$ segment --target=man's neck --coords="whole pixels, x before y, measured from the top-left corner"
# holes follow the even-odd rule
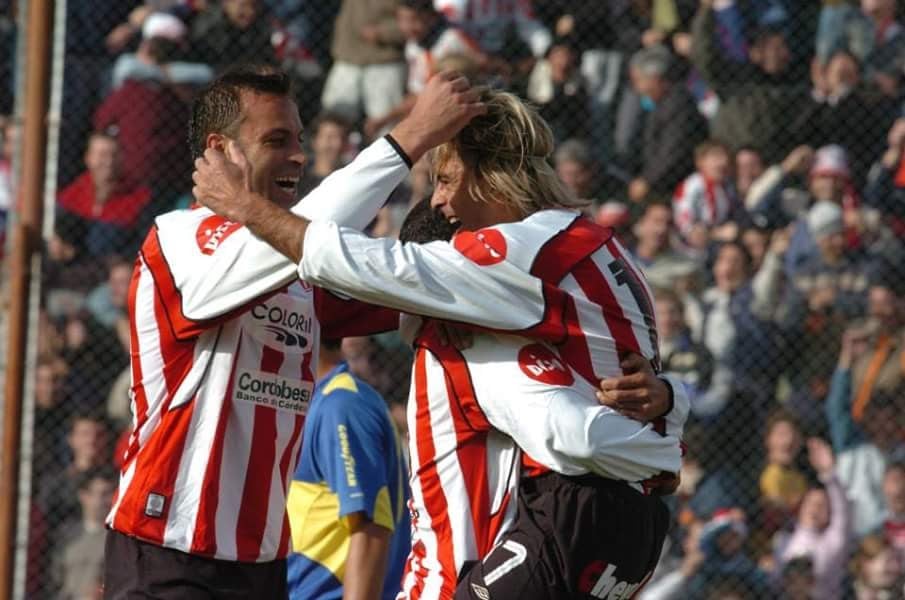
[[[317,364],[317,380],[320,381],[332,370],[340,364],[340,361],[333,358],[324,358],[324,353],[322,352]]]
[[[103,205],[112,196],[115,185],[112,181],[94,181],[94,201],[95,205]]]

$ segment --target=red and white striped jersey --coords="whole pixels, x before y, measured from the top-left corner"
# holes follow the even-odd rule
[[[118,531],[161,546],[217,559],[258,562],[284,557],[288,551],[289,529],[285,511],[287,489],[298,458],[303,422],[314,384],[312,365],[316,365],[320,335],[338,337],[396,328],[399,317],[393,312],[339,299],[298,280],[295,266],[240,226],[200,209],[171,212],[158,218],[139,253],[129,293],[132,369],[133,428],[124,458],[120,482],[107,524]],[[308,216],[339,219],[364,228],[409,169],[388,141],[380,140],[368,148],[349,166],[328,178],[292,210]]]
[[[399,600],[452,598],[463,565],[483,558],[513,523],[519,472],[518,449],[530,454],[538,463],[568,475],[592,473],[632,482],[641,481],[663,471],[677,472],[680,465],[680,434],[687,410],[687,397],[677,400],[678,409],[669,415],[670,435],[664,436],[597,403],[591,385],[573,373],[549,346],[516,336],[487,333],[477,335],[471,347],[460,351],[439,343],[430,324],[417,340],[413,380],[408,407],[410,441],[413,539]]]
[[[451,598],[463,562],[481,559],[508,525],[514,488],[512,454],[516,446],[500,446],[494,430],[508,434],[537,464],[567,474],[593,473],[638,482],[662,471],[676,472],[680,464],[679,441],[689,402],[680,383],[673,381],[677,407],[657,433],[597,404],[593,394],[599,379],[620,374],[619,354],[636,351],[657,364],[658,354],[650,291],[640,272],[610,232],[568,210],[546,210],[520,221],[456,235],[452,243],[438,242],[421,246],[369,238],[326,222],[309,225],[300,274],[351,296],[421,315],[473,324],[496,332],[477,336],[473,348],[459,352],[431,342],[430,334],[420,337],[408,413],[412,461],[413,547],[401,598]],[[525,337],[550,341],[550,345],[532,342]]]
[[[673,209],[676,226],[683,237],[688,237],[695,225],[703,225],[709,228],[724,224],[730,219],[733,208],[734,193],[724,185],[709,180],[699,173],[693,173],[679,184],[673,196]]]
[[[419,43],[409,39],[405,46],[404,52],[408,67],[407,92],[417,94],[423,90],[428,80],[436,71],[436,63],[446,57],[454,55],[479,56],[481,52],[478,44],[461,29],[444,24],[441,30],[429,34],[428,39]]]
[[[570,210],[554,209],[536,212],[523,220],[456,235],[451,243],[405,244],[387,239],[373,239],[351,229],[326,222],[312,223],[307,230],[303,257],[298,270],[303,279],[354,298],[418,315],[471,324],[487,329],[554,343],[567,364],[594,386],[602,378],[621,375],[619,355],[630,350],[648,358],[658,369],[659,357],[651,291],[639,268],[608,228],[604,228]]]
[[[498,54],[503,48],[507,31],[510,26],[514,25],[519,36],[528,45],[535,57],[541,58],[553,40],[550,32],[534,17],[531,0],[434,0],[434,7],[446,16],[450,21],[464,29],[471,37],[475,39],[484,51],[490,54]]]

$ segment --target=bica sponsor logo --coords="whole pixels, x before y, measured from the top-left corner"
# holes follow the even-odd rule
[[[551,385],[571,385],[574,381],[574,377],[571,371],[553,351],[541,344],[534,343],[523,347],[518,354],[518,363],[523,373],[532,379]]]
[[[243,226],[239,223],[235,223],[227,220],[219,216],[214,215],[204,219],[200,224],[196,232],[196,238],[200,251],[204,254],[211,255],[218,249],[220,244],[231,234]]]
[[[307,347],[313,330],[313,319],[309,314],[293,308],[290,303],[275,301],[269,303],[265,302],[254,306],[249,313],[258,322],[258,326],[270,334],[273,340],[290,349],[303,349]]]
[[[618,579],[616,574],[617,566],[598,560],[590,563],[583,571],[579,580],[579,591],[592,597],[607,600],[629,600],[646,583],[653,572],[648,572],[640,582],[632,583]]]
[[[463,232],[454,238],[454,245],[457,250],[474,262],[482,266],[490,266],[502,262],[507,256],[507,245],[504,237],[499,231],[492,229],[485,229],[477,232]]]
[[[313,389],[313,382],[290,379],[274,374],[257,371],[242,370],[237,378],[235,399],[299,414],[305,414],[309,405]]]

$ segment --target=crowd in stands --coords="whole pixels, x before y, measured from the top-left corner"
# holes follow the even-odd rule
[[[614,229],[642,266],[654,290],[663,368],[681,375],[693,397],[681,487],[669,500],[675,521],[658,571],[639,597],[645,600],[755,598],[880,600],[905,597],[905,5],[893,0],[127,0],[67,1],[57,200],[44,260],[35,406],[31,556],[27,586],[30,598],[90,598],[97,594],[104,520],[116,483],[116,466],[130,426],[127,293],[135,253],[156,214],[192,203],[187,125],[191,99],[199,88],[237,62],[269,63],[292,74],[310,156],[299,190],[304,194],[406,114],[431,72],[452,67],[483,83],[514,90],[537,106],[557,137],[558,149],[550,159],[571,191],[590,202],[588,217]],[[349,364],[391,400],[395,415],[404,415],[408,353],[396,337],[346,341]],[[408,207],[430,194],[430,169],[421,161],[370,228],[375,235],[395,235]],[[16,191],[11,162],[19,126],[10,115],[0,118],[0,226]],[[13,47],[13,4],[0,1],[0,44]],[[0,91],[0,112],[12,113],[12,85]],[[11,57],[0,72],[13,73]]]

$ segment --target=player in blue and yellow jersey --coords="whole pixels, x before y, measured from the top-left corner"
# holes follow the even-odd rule
[[[407,472],[403,448],[385,402],[376,390],[351,374],[342,357],[338,341],[322,341],[318,368],[318,384],[306,418],[300,462],[294,476],[288,500],[288,511],[292,535],[292,552],[287,560],[290,597],[294,600],[322,600],[345,599],[392,600],[399,590],[405,560],[410,549],[410,521],[406,505],[408,498]]]

